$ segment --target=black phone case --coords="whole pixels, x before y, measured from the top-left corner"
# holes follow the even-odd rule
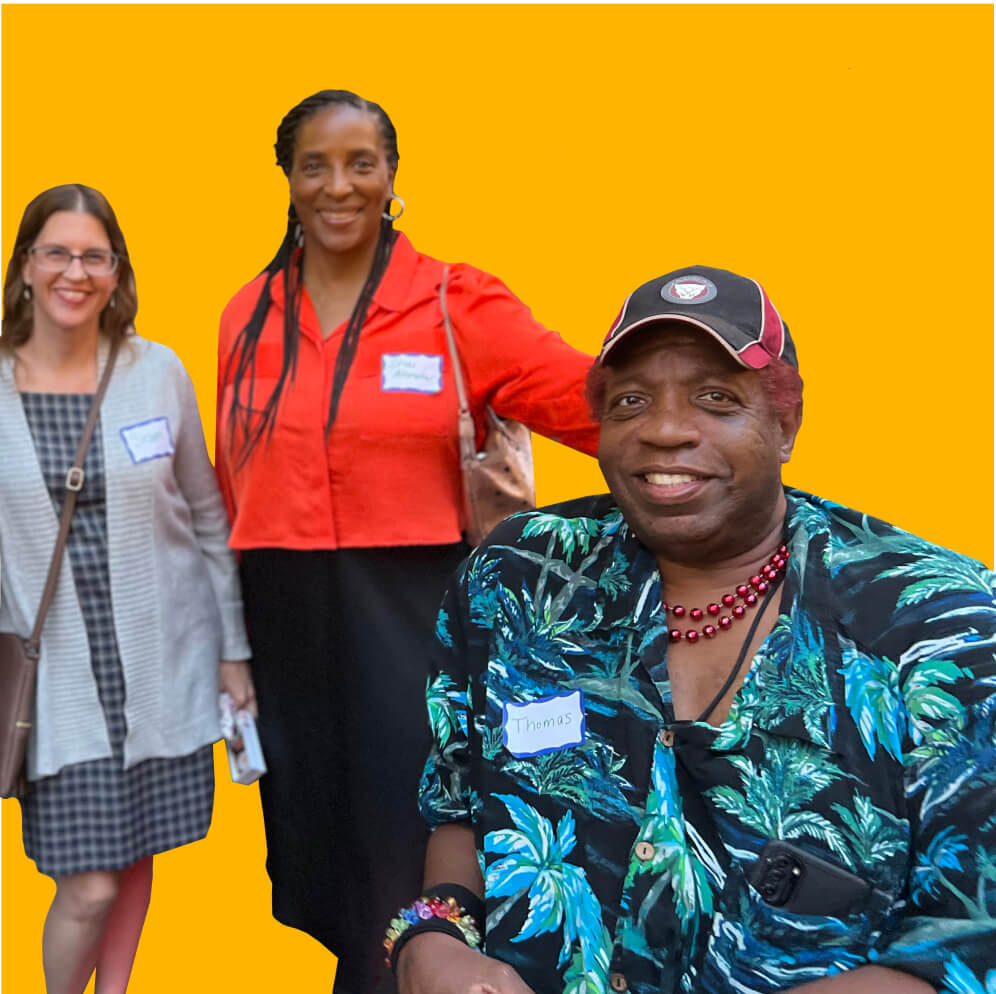
[[[769,905],[797,914],[832,916],[840,918],[861,911],[872,901],[873,889],[868,882],[846,869],[780,840],[771,840],[765,846],[750,872],[749,881]]]

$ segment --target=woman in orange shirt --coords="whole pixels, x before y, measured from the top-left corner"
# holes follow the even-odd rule
[[[241,552],[243,586],[260,717],[259,727],[270,772],[260,781],[275,918],[312,934],[339,957],[335,989],[340,994],[394,990],[380,945],[386,921],[420,889],[425,830],[416,810],[416,787],[429,747],[424,708],[427,652],[443,583],[469,550],[462,537],[457,398],[438,296],[445,264],[417,252],[393,226],[404,205],[392,190],[398,162],[396,131],[383,109],[346,91],[328,90],[309,97],[287,113],[277,132],[277,161],[289,179],[291,205],[285,237],[272,263],[228,303],[220,326],[217,467],[232,522],[232,546]],[[587,453],[595,453],[598,432],[584,401],[583,380],[592,360],[534,321],[528,309],[497,279],[464,263],[449,266],[447,302],[481,444],[486,407]]]

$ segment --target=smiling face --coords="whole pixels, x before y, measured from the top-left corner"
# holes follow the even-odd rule
[[[101,315],[117,285],[118,274],[95,277],[85,271],[80,258],[73,259],[69,267],[61,273],[42,268],[38,262],[38,252],[27,256],[22,272],[22,279],[31,289],[33,300],[33,332],[50,332],[97,331]],[[91,214],[80,211],[57,211],[49,216],[34,242],[33,248],[62,247],[76,256],[95,251],[110,252],[112,246],[102,222]]]
[[[304,233],[306,249],[323,251],[336,256],[372,252],[378,238],[381,216],[392,194],[395,171],[388,163],[379,123],[373,114],[349,105],[337,105],[308,117],[298,128],[289,178],[291,199]]]
[[[598,461],[613,495],[635,533],[659,559],[704,566],[729,560],[749,551],[780,523],[785,509],[780,466],[789,459],[799,423],[798,411],[781,416],[772,410],[757,373],[744,368],[705,334],[661,327],[644,331],[607,367]]]

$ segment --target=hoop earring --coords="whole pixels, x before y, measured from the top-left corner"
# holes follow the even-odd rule
[[[24,300],[31,301],[33,296],[32,291],[30,285],[25,285],[23,292]]]
[[[403,214],[405,210],[405,202],[401,197],[395,194],[392,194],[387,203],[385,210],[382,215],[383,219],[393,222],[400,218]],[[393,215],[389,214],[390,200],[396,200],[400,206],[400,209],[397,214]]]

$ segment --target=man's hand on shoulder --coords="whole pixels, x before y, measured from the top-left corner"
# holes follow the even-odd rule
[[[485,956],[450,936],[437,932],[430,932],[414,937],[405,944],[398,956],[398,980],[399,994],[536,994],[523,981],[511,966],[495,959]]]

